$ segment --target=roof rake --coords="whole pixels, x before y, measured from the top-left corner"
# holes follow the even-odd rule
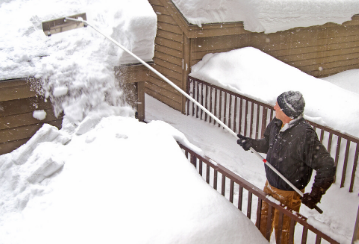
[[[54,34],[73,29],[81,27],[89,26],[112,42],[126,52],[136,59],[170,85],[176,90],[199,107],[201,109],[205,112],[216,121],[225,129],[237,139],[237,134],[207,109],[198,102],[166,77],[129,50],[109,36],[105,34],[98,29],[93,25],[86,21],[86,14],[84,13],[50,21],[44,22],[43,27],[45,34],[51,35],[52,30]],[[289,185],[303,198],[303,193],[298,189],[264,158],[254,149],[251,146],[250,151],[254,154],[273,171],[280,177]],[[314,207],[320,213],[324,212],[317,206]],[[49,23],[47,28],[45,33],[44,24]]]
[[[87,26],[86,22],[78,21],[69,21],[68,19],[84,20],[85,21],[87,20],[86,15],[86,13],[80,13],[82,14],[78,14],[63,18],[56,19],[48,21],[42,23],[42,27],[44,32],[47,36],[52,36],[50,35],[59,33],[78,28],[86,27]]]

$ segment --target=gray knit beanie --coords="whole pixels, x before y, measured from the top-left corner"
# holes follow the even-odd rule
[[[303,96],[299,91],[287,91],[278,96],[277,101],[279,106],[286,115],[291,118],[294,119],[301,115],[304,111],[305,103]]]

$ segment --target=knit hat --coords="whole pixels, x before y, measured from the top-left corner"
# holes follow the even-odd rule
[[[305,103],[303,96],[299,91],[288,91],[283,93],[277,97],[277,101],[279,106],[286,115],[291,118],[294,119],[301,115],[304,111]]]

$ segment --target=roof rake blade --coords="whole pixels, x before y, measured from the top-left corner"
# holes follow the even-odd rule
[[[82,14],[78,14],[62,18],[52,20],[48,21],[42,22],[43,32],[44,30],[45,35],[50,36],[53,34],[55,34],[59,33],[78,28],[85,27],[87,26],[85,22],[69,21],[66,18],[78,19],[87,20],[86,15],[86,13],[80,13]]]

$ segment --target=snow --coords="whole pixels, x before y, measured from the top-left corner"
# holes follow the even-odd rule
[[[48,243],[51,239],[51,243],[97,243],[101,242],[112,243],[249,243],[266,243],[254,225],[230,203],[207,185],[188,161],[177,144],[175,138],[194,150],[199,149],[187,142],[184,136],[171,126],[161,121],[156,121],[146,124],[129,117],[110,116],[100,120],[93,128],[79,135],[45,124],[29,142],[10,154],[0,155],[0,186],[1,203],[0,216],[0,243]]]
[[[31,84],[34,89],[54,103],[55,114],[65,113],[61,131],[47,123],[24,145],[11,153],[0,156],[0,243],[189,243],[267,243],[251,222],[230,203],[204,182],[176,144],[176,140],[200,154],[211,157],[213,162],[222,163],[228,168],[260,188],[265,184],[264,166],[252,154],[241,151],[231,135],[215,126],[184,115],[146,96],[146,118],[152,121],[148,124],[141,123],[134,119],[134,111],[124,101],[123,91],[119,89],[113,74],[113,66],[138,62],[88,27],[65,32],[48,37],[42,32],[41,22],[86,12],[88,21],[146,61],[153,59],[156,30],[156,16],[147,0],[83,0],[6,0],[0,2],[0,28],[4,34],[0,40],[0,80],[24,77],[35,77],[40,80]],[[241,10],[254,18],[245,22],[245,27],[256,25],[254,29],[267,32],[276,28],[291,27],[291,22],[286,22],[284,14],[269,21],[269,13],[278,3],[285,4],[286,12],[291,12],[292,1],[269,1],[263,6],[254,1],[246,1],[253,9],[239,7],[240,1],[181,1],[197,8],[197,24],[205,23],[200,15],[213,16],[218,21],[242,21],[225,19],[241,15]],[[352,235],[358,203],[357,194],[350,194],[342,190],[335,184],[329,189],[320,206],[324,211],[325,215],[319,215],[303,206],[301,212],[315,224],[318,220],[337,239],[349,244]],[[309,77],[249,48],[247,59],[251,62],[244,68],[267,77],[267,90],[273,92],[264,98],[245,82],[241,83],[240,92],[272,103],[280,91],[269,86],[278,78],[258,62],[263,58],[271,68],[280,66],[292,81],[299,75],[304,81]],[[348,20],[357,9],[357,3],[348,1],[340,9],[339,2],[332,1],[328,6],[327,16],[333,22]],[[310,10],[304,17],[312,24],[329,19],[317,14],[312,5],[303,7]],[[306,115],[325,123],[332,123],[327,110],[318,117],[319,111],[312,107],[313,112]],[[318,87],[327,86],[328,82],[311,78],[314,95],[318,95]],[[356,105],[356,97],[342,91],[340,98]],[[34,118],[46,116],[45,111],[34,111]],[[213,67],[213,72],[219,72],[228,62]],[[304,94],[307,104],[313,104],[308,94]],[[332,114],[342,116],[341,112],[333,109]],[[258,79],[244,72],[245,78]],[[286,83],[282,82],[282,89],[286,90]],[[235,85],[229,89],[239,89]],[[301,23],[299,16],[296,23]],[[298,89],[305,86],[303,82]]]
[[[295,91],[299,91],[303,94],[306,106],[304,112],[305,118],[322,125],[328,126],[359,138],[359,106],[352,106],[359,103],[359,94],[346,89],[322,79],[316,78],[305,73],[296,68],[286,64],[263,52],[252,47],[248,47],[223,53],[209,54],[205,55],[202,60],[192,67],[192,72],[189,74],[194,77],[233,91],[237,93],[251,97],[268,104],[275,104],[277,97],[283,92],[291,90]]]
[[[79,124],[91,110],[112,110],[112,114],[121,114],[124,105],[122,92],[119,88],[114,76],[113,67],[123,64],[139,62],[125,53],[91,28],[82,28],[64,32],[47,37],[42,30],[42,22],[85,12],[89,22],[146,61],[151,61],[155,50],[153,45],[156,32],[156,15],[147,0],[124,0],[120,1],[104,0],[79,1],[73,0],[64,1],[60,0],[15,0],[0,3],[0,28],[4,34],[0,41],[0,80],[16,78],[36,77],[40,79],[39,83],[33,84],[33,88],[55,104],[55,114],[59,115],[64,110],[73,124]],[[66,88],[72,93],[70,94],[65,93]]]
[[[233,135],[215,125],[203,121],[191,116],[186,116],[151,97],[146,95],[146,120],[150,121],[155,120],[161,120],[165,121],[183,133],[188,139],[192,143],[200,146],[204,154],[209,157],[218,164],[221,164],[257,187],[263,189],[266,179],[263,162],[254,154],[243,150],[237,145],[236,140]],[[303,205],[301,206],[300,213],[310,219],[310,223],[319,229],[324,231],[324,233],[343,244],[350,244],[352,238],[359,204],[358,189],[359,182],[356,177],[354,193],[349,193],[346,188],[340,188],[340,182],[334,183],[322,198],[321,203],[317,205],[323,210],[324,214],[319,214],[316,210],[312,210]],[[301,243],[301,228],[297,225],[295,233],[295,243]],[[306,188],[306,192],[309,192],[313,183],[313,176],[311,181]],[[315,237],[311,236],[308,243],[315,243]],[[238,195],[234,195],[234,203],[237,203]],[[269,196],[270,201],[277,201]],[[275,244],[275,239],[270,241]],[[251,220],[255,223],[255,218]]]
[[[36,110],[34,111],[33,112],[33,117],[38,120],[43,120],[45,119],[47,114],[46,113],[44,110]]]
[[[53,95],[54,97],[58,97],[66,95],[68,92],[68,88],[65,86],[57,86],[59,87],[55,87],[53,93]]]
[[[202,24],[213,23],[234,22],[243,21],[244,29],[254,32],[259,32],[272,33],[286,30],[297,27],[307,27],[315,25],[322,25],[329,22],[340,24],[346,21],[350,21],[353,15],[359,14],[359,2],[355,0],[314,0],[310,1],[304,0],[229,0],[208,0],[204,1],[198,0],[173,0],[174,3],[187,20],[192,24],[202,27]]]
[[[359,69],[351,69],[353,70],[349,70],[330,76],[331,77],[321,78],[333,84],[341,87],[349,91],[354,92],[359,94],[359,87],[357,84],[358,79],[359,75]]]

